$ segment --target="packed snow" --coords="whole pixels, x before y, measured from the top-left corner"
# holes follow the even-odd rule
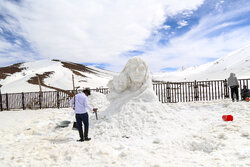
[[[191,167],[202,166],[211,167],[218,166],[233,167],[240,166],[245,167],[250,165],[250,103],[246,102],[240,102],[234,103],[229,100],[225,100],[205,102],[196,102],[169,104],[163,104],[161,109],[155,112],[155,102],[147,103],[131,102],[131,106],[120,112],[113,112],[112,115],[105,115],[109,102],[103,94],[93,92],[89,99],[89,104],[99,108],[99,119],[96,120],[95,115],[90,113],[90,126],[89,135],[93,140],[81,143],[75,141],[79,138],[78,132],[72,129],[72,125],[74,118],[72,109],[53,109],[10,111],[0,112],[0,133],[1,137],[0,144],[0,163],[2,167],[13,166],[87,166],[154,166]],[[230,114],[234,116],[233,122],[226,122],[221,119],[223,114]],[[60,123],[66,120],[71,122],[70,126],[63,128],[57,128]]]

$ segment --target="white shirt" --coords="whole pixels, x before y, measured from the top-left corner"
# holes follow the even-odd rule
[[[75,97],[75,112],[76,114],[80,114],[87,113],[86,108],[87,108],[92,111],[94,109],[88,105],[88,100],[87,96],[83,93],[78,93],[80,94],[76,94]],[[73,109],[74,105],[74,96],[70,101],[70,105]]]

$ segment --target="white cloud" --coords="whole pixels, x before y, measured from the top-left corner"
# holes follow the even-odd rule
[[[111,63],[110,69],[116,70],[121,70],[120,65],[125,63],[127,58],[118,55],[127,51],[136,49],[140,46],[144,44],[145,40],[149,37],[152,31],[161,26],[166,17],[177,13],[184,10],[189,10],[196,9],[199,5],[203,3],[203,0],[184,0],[180,1],[172,0],[146,0],[136,0],[116,1],[112,0],[92,1],[84,0],[78,1],[56,0],[44,0],[40,1],[28,0],[22,0],[21,4],[17,3],[14,4],[9,1],[1,1],[0,6],[2,6],[0,11],[7,13],[17,19],[8,18],[9,24],[5,27],[23,36],[30,43],[32,48],[39,54],[40,58],[54,58],[78,62]]]
[[[0,38],[0,50],[4,50],[8,48],[11,48],[11,44],[7,41],[3,39]]]
[[[184,20],[180,21],[178,23],[178,26],[179,24],[178,28],[181,28],[188,25],[188,22]]]
[[[170,29],[172,27],[169,25],[163,25],[162,28],[166,30]]]
[[[239,11],[250,11],[250,7],[246,7],[239,10],[230,11],[226,13],[222,13],[218,15],[209,15],[201,19],[198,25],[191,28],[191,30],[183,35],[170,39],[170,42],[164,47],[155,45],[154,48],[146,52],[144,56],[148,60],[152,70],[157,71],[162,68],[169,67],[179,68],[183,66],[189,66],[200,65],[205,63],[209,60],[216,59],[226,55],[231,52],[246,46],[250,44],[250,25],[240,26],[234,26],[243,22],[245,20],[232,19],[236,18],[243,13]]]

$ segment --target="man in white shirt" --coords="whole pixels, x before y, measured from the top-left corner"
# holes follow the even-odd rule
[[[83,142],[84,140],[87,141],[91,140],[91,138],[88,138],[89,120],[88,112],[87,112],[86,108],[87,108],[92,111],[97,112],[97,108],[93,108],[88,105],[88,100],[87,96],[91,95],[90,94],[90,90],[89,89],[85,89],[84,91],[83,89],[83,93],[76,94],[74,99],[74,96],[70,101],[70,105],[75,111],[76,116],[75,114],[78,129],[80,138],[81,139],[77,141]],[[84,125],[84,134],[83,136],[82,121]]]

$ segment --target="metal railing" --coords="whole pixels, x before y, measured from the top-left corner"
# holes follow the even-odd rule
[[[155,83],[153,84],[153,88],[157,95],[159,100],[163,103],[172,103],[183,102],[200,101],[204,101],[217,100],[222,99],[229,98],[230,92],[226,78],[225,80],[200,81],[186,82],[161,82]],[[250,79],[239,79],[239,89],[241,90],[243,87],[245,84],[248,88],[250,84]],[[241,97],[241,95],[239,92],[239,96]]]
[[[230,90],[227,84],[227,79],[223,80],[204,81],[182,82],[156,82],[153,84],[153,88],[160,102],[165,103],[190,102],[195,101],[203,101],[218,100],[228,98],[230,94]],[[46,91],[44,92],[34,92],[12,93],[0,94],[0,110],[21,109],[25,110],[26,109],[58,108],[65,108],[69,107],[69,103],[70,97],[66,92],[52,91]],[[239,79],[240,89],[242,89],[245,84],[249,89],[250,83],[250,79]],[[97,88],[90,90],[106,94],[110,93],[108,88]],[[68,90],[68,92],[73,92],[72,90]],[[81,90],[78,90],[79,93]]]

